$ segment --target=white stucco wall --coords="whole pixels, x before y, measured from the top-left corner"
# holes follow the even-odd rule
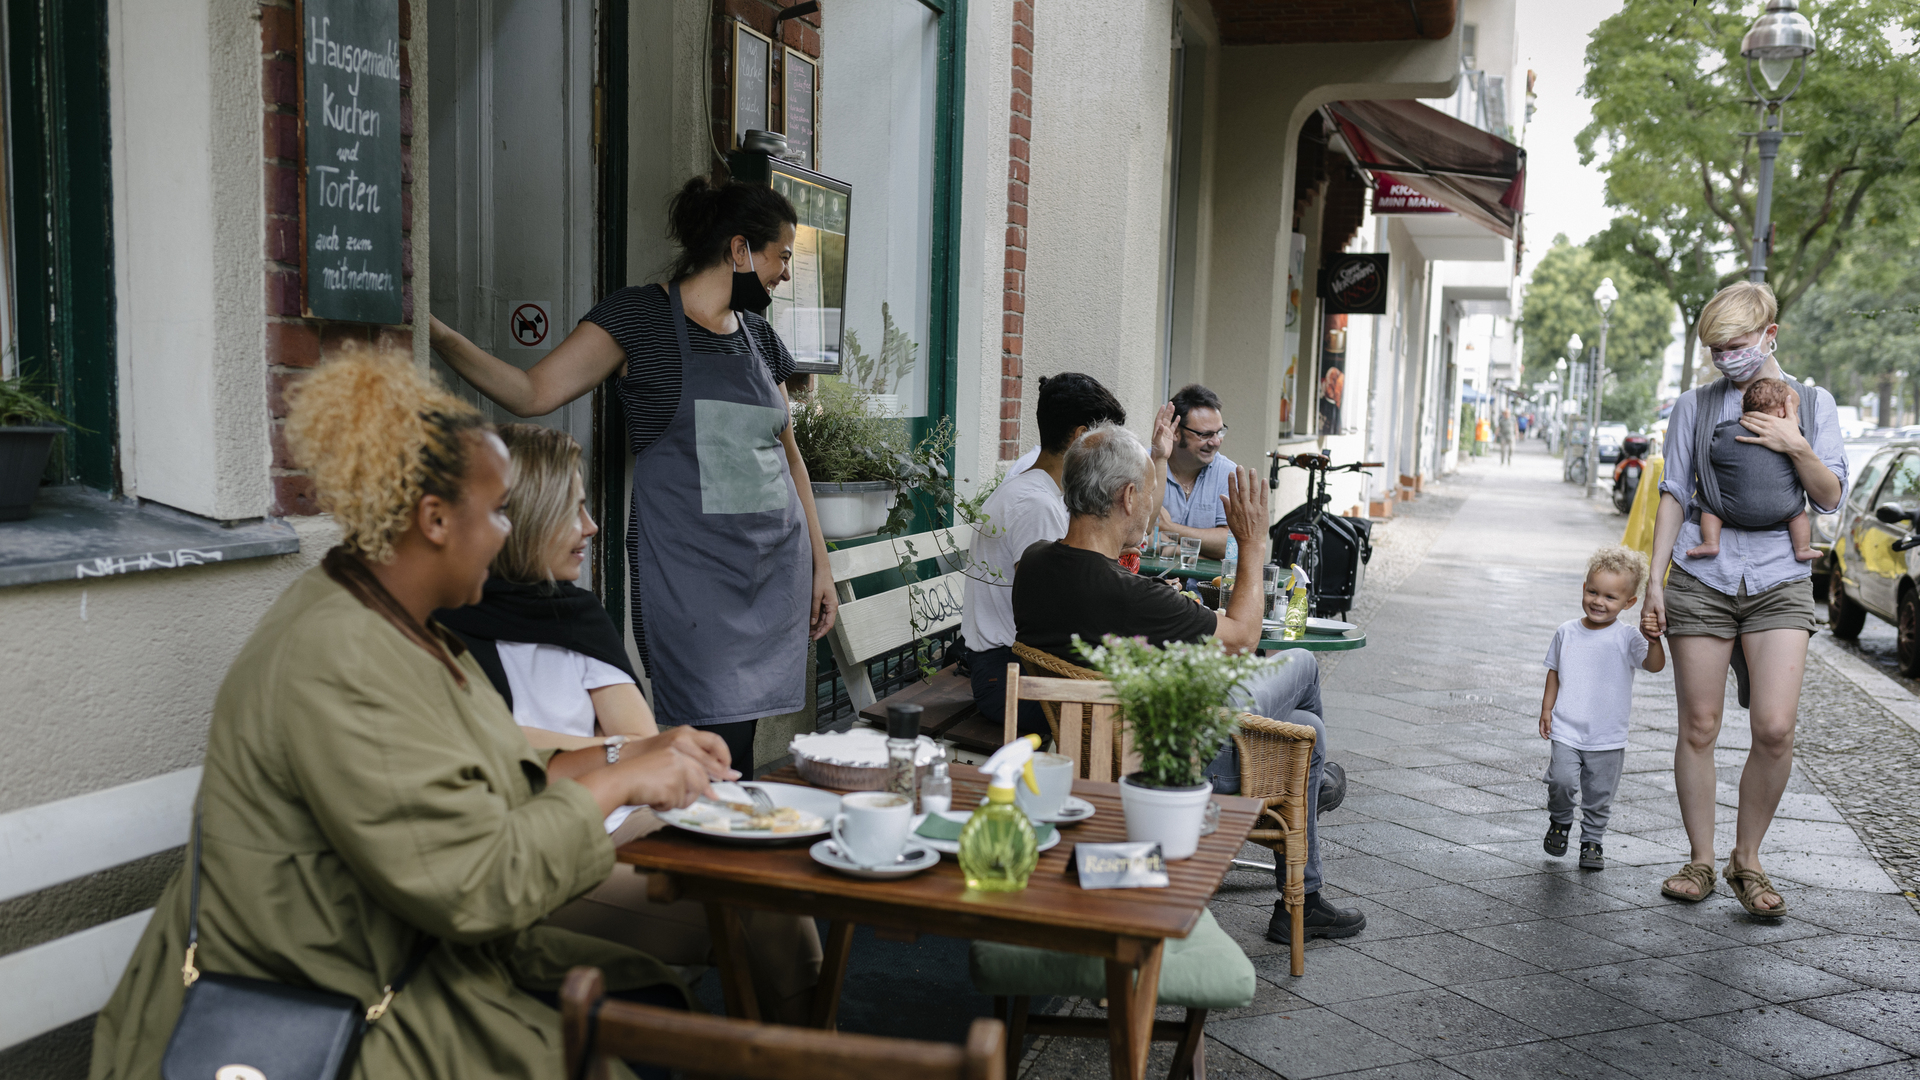
[[[111,0],[109,11],[110,82],[112,107],[123,477],[129,493],[217,519],[256,517],[266,512],[270,499],[266,382],[263,366],[265,299],[261,276],[264,237],[260,31],[256,8],[207,0]]]
[[[1036,4],[1035,90],[1023,373],[1030,389],[1042,375],[1078,370],[1101,380],[1120,398],[1136,431],[1147,431],[1161,392],[1159,371],[1169,86],[1173,16],[1169,0],[1105,8],[1096,19],[1072,5]],[[1022,445],[1037,441],[1029,389],[1022,415]]]
[[[968,60],[962,121],[964,133],[960,202],[959,275],[957,292],[955,477],[964,496],[999,475],[999,420],[1010,126],[1012,26],[1013,0],[973,0],[968,4],[966,49]]]

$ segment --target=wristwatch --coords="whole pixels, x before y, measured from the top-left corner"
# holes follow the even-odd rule
[[[629,737],[621,735],[606,737],[604,744],[607,764],[614,764],[619,761],[624,743],[629,741]]]

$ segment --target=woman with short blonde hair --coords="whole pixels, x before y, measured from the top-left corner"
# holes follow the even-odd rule
[[[1735,841],[1723,875],[1746,911],[1772,918],[1786,913],[1787,904],[1760,867],[1759,850],[1791,772],[1793,734],[1809,639],[1817,628],[1808,564],[1797,560],[1785,527],[1726,527],[1717,553],[1701,546],[1699,513],[1720,499],[1716,463],[1756,460],[1752,455],[1768,450],[1785,458],[1762,463],[1781,472],[1766,484],[1801,487],[1819,514],[1837,510],[1846,489],[1847,467],[1837,413],[1830,393],[1786,379],[1775,357],[1778,302],[1765,283],[1741,282],[1722,289],[1702,308],[1698,332],[1722,378],[1682,394],[1670,414],[1642,630],[1650,639],[1666,634],[1673,657],[1679,713],[1674,782],[1691,848],[1690,862],[1662,883],[1664,896],[1696,903],[1713,892],[1715,870],[1716,745],[1722,718],[1727,670],[1734,665],[1751,702],[1751,746],[1742,773]],[[1761,378],[1783,379],[1796,388],[1786,417],[1740,410],[1743,390]]]

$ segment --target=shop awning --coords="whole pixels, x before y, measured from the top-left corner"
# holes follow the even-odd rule
[[[1501,236],[1518,241],[1523,217],[1525,186],[1525,151],[1516,145],[1414,100],[1337,101],[1327,108],[1362,168],[1377,175],[1385,174]]]

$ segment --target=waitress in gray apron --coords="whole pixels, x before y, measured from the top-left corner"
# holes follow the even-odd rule
[[[670,233],[681,247],[666,284],[620,289],[594,307],[560,346],[525,371],[491,356],[434,318],[431,345],[456,373],[516,416],[543,416],[607,381],[621,403],[634,459],[633,520],[628,549],[635,632],[661,723],[708,726],[728,742],[735,767],[750,772],[756,719],[800,710],[810,687],[806,642],[830,631],[838,605],[804,463],[793,441],[783,382],[795,369],[791,355],[762,315],[773,287],[786,278],[797,216],[785,198],[768,187],[695,178],[685,185],[669,207]]]

